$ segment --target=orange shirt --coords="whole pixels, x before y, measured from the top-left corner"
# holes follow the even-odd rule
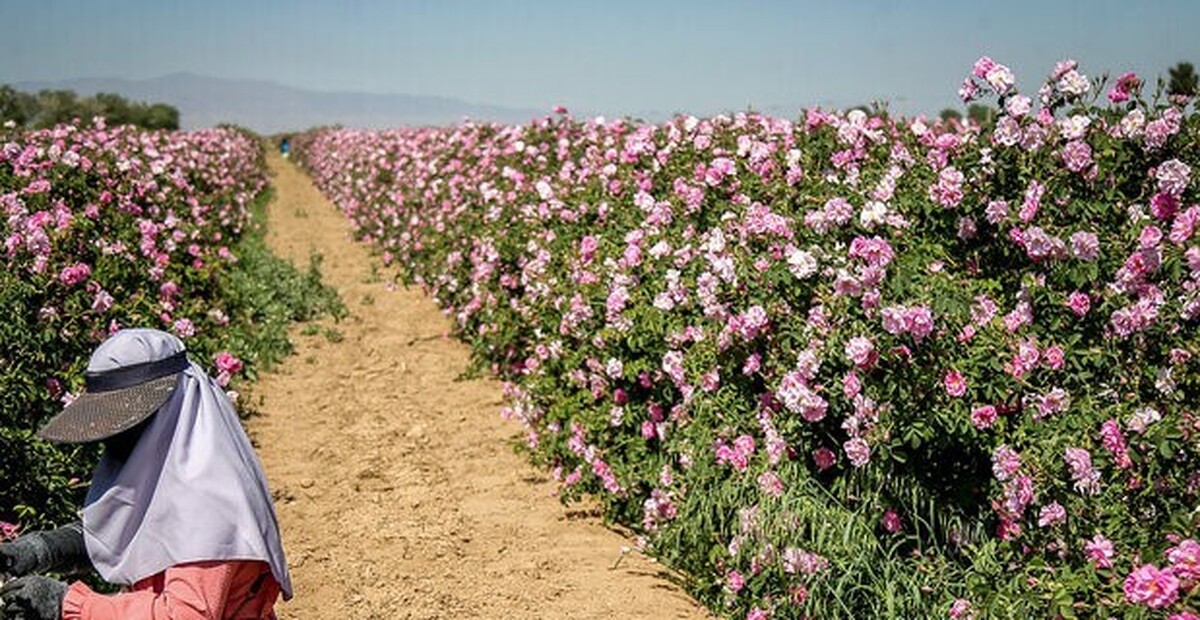
[[[179,565],[135,583],[128,591],[113,595],[98,594],[81,582],[72,583],[63,601],[63,620],[275,620],[273,607],[280,590],[267,563],[259,561],[212,561]]]

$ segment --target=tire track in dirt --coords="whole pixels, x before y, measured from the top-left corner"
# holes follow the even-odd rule
[[[259,414],[248,421],[274,494],[297,597],[277,607],[281,619],[504,618],[707,618],[707,614],[675,584],[662,567],[637,554],[620,555],[632,542],[604,526],[597,516],[564,508],[552,494],[555,485],[511,451],[508,441],[520,429],[500,419],[501,387],[494,380],[456,380],[469,359],[466,347],[443,336],[451,324],[418,290],[390,290],[374,278],[368,248],[351,241],[349,224],[296,167],[274,155],[270,157],[277,195],[269,207],[269,243],[275,252],[304,267],[313,251],[322,254],[325,280],[338,288],[352,314],[345,321],[293,330],[298,352],[253,385],[248,394]]]

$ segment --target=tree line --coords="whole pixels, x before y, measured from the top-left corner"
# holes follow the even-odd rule
[[[18,126],[31,129],[47,128],[76,119],[89,120],[97,116],[104,117],[109,125],[133,125],[149,129],[175,130],[179,128],[179,111],[169,104],[137,102],[113,93],[99,93],[89,96],[81,97],[71,90],[43,90],[36,93],[30,93],[19,91],[8,85],[0,85],[0,124],[11,121]]]

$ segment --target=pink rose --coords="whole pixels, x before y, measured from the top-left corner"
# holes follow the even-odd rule
[[[1064,146],[1061,155],[1065,165],[1070,170],[1074,172],[1082,172],[1092,165],[1093,160],[1091,148],[1089,144],[1081,140],[1076,140],[1070,142]]]
[[[905,312],[905,308],[901,306],[891,306],[881,309],[880,314],[884,330],[891,334],[896,335],[903,333],[906,329]]]
[[[1123,588],[1126,598],[1130,603],[1143,604],[1152,609],[1158,609],[1169,606],[1178,599],[1179,581],[1169,568],[1160,570],[1155,565],[1145,564],[1128,575],[1124,582]]]
[[[996,63],[988,56],[982,56],[973,64],[972,75],[980,79],[985,79],[989,71],[990,71],[995,67]]]
[[[1042,360],[1047,366],[1053,370],[1058,370],[1063,366],[1064,360],[1064,353],[1062,349],[1056,345],[1046,348],[1041,355]]]
[[[1076,291],[1070,294],[1066,302],[1067,307],[1071,309],[1073,313],[1080,317],[1086,315],[1090,308],[1090,297],[1085,293]]]
[[[783,495],[784,488],[783,481],[776,473],[769,471],[765,471],[756,479],[761,490],[766,494],[777,498]]]
[[[743,375],[747,376],[751,376],[757,373],[761,367],[761,355],[756,352],[747,357],[744,363],[742,370]]]
[[[846,398],[853,399],[861,393],[862,385],[855,371],[851,370],[843,376],[843,392]]]
[[[847,359],[860,368],[864,369],[871,368],[879,357],[872,341],[868,338],[861,336],[855,336],[846,343],[844,350]]]
[[[976,407],[972,410],[971,415],[972,423],[976,428],[981,430],[989,428],[993,425],[997,417],[997,411],[995,406],[991,405],[985,405]]]
[[[746,456],[748,456],[754,453],[756,445],[753,437],[744,434],[737,437],[734,441],[734,448],[740,453]]]
[[[1115,551],[1113,543],[1101,534],[1096,534],[1093,538],[1085,544],[1085,554],[1092,562],[1095,567],[1103,569],[1112,568]]]
[[[949,616],[953,619],[970,619],[974,617],[974,613],[973,608],[969,600],[960,598],[953,602],[949,610]]]
[[[948,395],[955,398],[963,396],[967,389],[967,384],[963,375],[956,370],[951,370],[945,374],[943,381],[944,387]]]
[[[869,462],[871,454],[870,446],[863,438],[852,438],[844,443],[843,448],[852,465],[856,467],[863,467]]]
[[[896,511],[888,508],[882,516],[881,523],[886,532],[893,533],[897,533],[901,531],[903,527],[902,520]]]
[[[727,585],[731,591],[735,594],[741,591],[744,586],[744,578],[738,571],[732,570],[727,575],[727,580],[726,578]]]
[[[1038,523],[1039,527],[1049,527],[1065,521],[1066,517],[1066,513],[1064,508],[1056,501],[1044,506],[1043,506],[1039,513]]]
[[[242,371],[244,365],[241,360],[227,351],[224,351],[215,355],[214,362],[219,372],[226,372],[232,375]]]
[[[905,314],[905,321],[908,332],[913,335],[915,340],[918,342],[927,336],[932,332],[934,325],[931,311],[928,307],[922,306],[909,308]]]
[[[813,454],[814,462],[821,471],[827,470],[835,465],[837,460],[837,455],[832,450],[822,447],[815,450]]]
[[[1003,482],[1009,480],[1019,469],[1021,465],[1020,454],[1005,444],[998,447],[994,452],[992,457],[993,467],[993,473],[996,479]]]
[[[186,318],[175,320],[172,326],[172,330],[180,339],[188,339],[195,335],[196,331],[195,327],[191,320]]]
[[[91,271],[90,267],[84,263],[79,263],[65,268],[61,271],[59,277],[60,281],[65,285],[72,286],[80,283],[86,280],[90,277]]]
[[[1167,558],[1172,562],[1171,571],[1177,576],[1188,581],[1200,580],[1200,543],[1193,539],[1186,539],[1167,551]]]
[[[1117,104],[1126,102],[1130,97],[1131,91],[1137,88],[1140,84],[1140,80],[1136,74],[1132,72],[1127,72],[1119,77],[1114,86],[1107,95],[1110,102]]]

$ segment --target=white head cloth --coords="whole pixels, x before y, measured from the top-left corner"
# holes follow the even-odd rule
[[[291,585],[273,506],[262,468],[234,409],[223,390],[196,363],[190,363],[169,401],[147,421],[143,432],[126,459],[105,453],[95,471],[82,514],[86,546],[92,563],[103,578],[112,583],[129,585],[179,564],[202,561],[260,560],[268,563],[286,599],[291,597]],[[182,342],[168,333],[148,329],[124,329],[100,345],[89,360],[88,371],[102,371],[165,358],[184,350]]]

